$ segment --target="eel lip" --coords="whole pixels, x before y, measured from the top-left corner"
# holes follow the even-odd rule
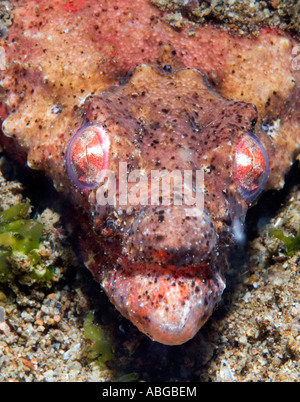
[[[224,281],[219,274],[204,265],[196,267],[191,266],[189,270],[171,266],[160,266],[156,264],[131,263],[127,261],[121,266],[109,272],[102,282],[102,286],[117,309],[144,333],[153,340],[168,345],[179,345],[185,343],[194,336],[211,315],[219,300],[225,287]]]

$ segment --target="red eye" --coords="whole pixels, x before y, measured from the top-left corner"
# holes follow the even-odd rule
[[[241,139],[236,148],[234,168],[234,174],[237,185],[242,196],[252,202],[264,188],[268,178],[269,170],[268,154],[257,136],[253,134],[247,134]]]
[[[101,172],[103,169],[107,169],[108,164],[109,140],[108,135],[103,126],[89,124],[80,128],[72,138],[68,145],[66,156],[66,163],[68,174],[75,185],[81,189],[85,189],[90,190],[97,187],[101,180]]]

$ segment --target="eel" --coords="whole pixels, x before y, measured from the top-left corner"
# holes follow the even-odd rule
[[[44,171],[53,181],[55,186],[76,209],[74,220],[79,227],[77,234],[84,262],[118,310],[152,340],[169,345],[179,345],[192,338],[215,310],[224,289],[229,252],[235,241],[241,241],[246,212],[264,190],[282,188],[287,171],[299,153],[300,135],[300,72],[295,60],[296,39],[290,33],[262,26],[257,35],[242,35],[216,24],[195,25],[187,21],[178,29],[170,27],[164,18],[164,12],[156,8],[147,0],[126,1],[122,0],[76,0],[70,1],[12,0],[13,22],[1,39],[0,108],[2,131],[0,142],[17,160],[27,163],[30,168]],[[169,198],[164,189],[163,183],[169,184]],[[182,202],[181,192],[190,194]]]

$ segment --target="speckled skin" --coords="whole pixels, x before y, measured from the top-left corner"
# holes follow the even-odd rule
[[[12,1],[15,6],[14,23],[0,43],[6,50],[6,69],[1,72],[3,133],[14,139],[27,156],[29,166],[46,172],[77,208],[82,221],[81,242],[85,262],[117,308],[141,330],[153,339],[166,344],[180,344],[193,337],[213,311],[223,292],[227,250],[234,240],[233,227],[244,219],[249,203],[239,192],[234,177],[234,155],[237,142],[251,131],[259,137],[267,151],[270,161],[270,173],[266,188],[281,188],[286,171],[299,151],[300,131],[300,74],[292,69],[291,54],[295,41],[286,33],[263,28],[257,37],[241,37],[213,26],[196,27],[187,24],[178,32],[162,21],[163,14],[146,0],[137,0],[133,9],[126,0],[85,0],[51,2],[45,1]],[[203,169],[205,173],[205,215],[191,222],[184,218],[180,207],[144,207],[100,208],[97,204],[97,190],[79,192],[67,174],[65,160],[67,145],[78,129],[88,122],[105,125],[111,141],[109,168],[117,172],[119,160],[127,162],[130,169],[142,169],[147,173],[153,169]],[[8,144],[3,135],[0,142]]]

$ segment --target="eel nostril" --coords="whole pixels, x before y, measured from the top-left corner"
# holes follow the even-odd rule
[[[205,212],[201,212],[196,216],[188,216],[185,208],[174,207],[165,209],[163,214],[161,211],[157,215],[155,212],[147,213],[142,213],[132,226],[131,251],[131,255],[134,260],[141,259],[152,262],[159,262],[163,264],[171,264],[184,266],[189,265],[196,265],[203,261],[209,255],[216,244],[217,240],[214,227],[209,217]],[[160,218],[163,215],[164,219]]]

